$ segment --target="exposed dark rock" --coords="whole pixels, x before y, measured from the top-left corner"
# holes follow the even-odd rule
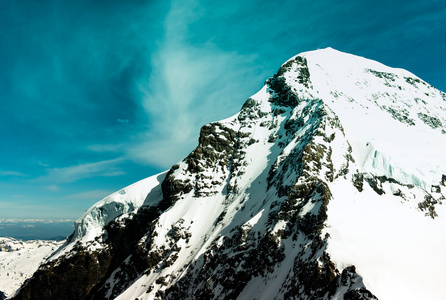
[[[232,231],[232,235],[224,239],[223,244],[219,247],[216,243],[194,263],[188,269],[186,274],[173,286],[167,289],[162,297],[165,299],[235,299],[253,276],[258,276],[272,271],[274,265],[283,260],[284,256],[283,251],[279,246],[271,235],[260,236],[238,226]],[[222,291],[216,289],[217,286],[221,286]]]
[[[430,194],[426,194],[425,197],[424,201],[419,203],[418,206],[421,211],[425,211],[425,215],[428,216],[429,216],[433,219],[436,217],[438,217],[438,215],[435,210],[435,206],[434,205],[438,204],[438,201],[433,198]]]
[[[232,176],[238,172],[243,172],[241,162],[245,154],[243,149],[257,141],[250,137],[250,136],[227,127],[219,123],[212,123],[202,127],[199,140],[199,144],[196,149],[189,154],[184,160],[187,164],[187,169],[183,171],[189,174],[189,181],[186,181],[186,187],[180,185],[176,194],[189,193],[193,188],[195,197],[206,197],[217,193],[218,191],[214,189],[214,186],[219,186],[224,182],[228,182],[227,192],[237,190],[232,188],[230,183]],[[201,174],[201,172],[206,169],[216,171],[222,171],[226,176],[218,178]],[[254,106],[247,105],[248,109]]]
[[[266,83],[270,89],[270,92],[272,95],[269,101],[275,104],[283,106],[294,107],[300,102],[298,98],[291,88],[286,82],[286,79],[282,75],[288,70],[295,68],[298,72],[297,81],[301,84],[305,86],[306,88],[310,88],[310,75],[306,59],[302,57],[298,56],[293,60],[290,60],[281,67],[276,74],[269,78]]]
[[[319,260],[312,260],[311,262],[301,259],[299,255],[295,258],[293,269],[294,276],[290,281],[290,286],[288,286],[284,296],[285,299],[301,299],[305,298],[314,299],[322,299],[325,295],[329,295],[335,292],[337,288],[336,284],[336,280],[339,274],[334,264],[330,260],[328,254],[324,252],[319,258]]]
[[[360,276],[356,273],[356,269],[353,265],[344,269],[339,279],[341,285],[349,287],[348,290],[344,295],[344,300],[377,300],[378,298],[365,288],[363,287],[358,288],[354,288],[354,286],[358,280],[361,280]]]
[[[383,180],[379,180],[382,179],[386,178],[384,177],[378,177],[368,173],[363,176],[364,179],[375,192],[379,195],[385,194],[385,191],[384,191],[382,186]]]
[[[80,250],[74,255],[45,264],[39,268],[30,280],[26,281],[14,299],[82,299],[86,299],[97,283],[104,278],[107,273],[112,257],[111,252],[106,250],[91,252]]]
[[[353,185],[357,188],[359,192],[361,192],[363,191],[363,187],[364,175],[363,173],[357,173],[353,174]]]
[[[158,207],[163,211],[169,207],[179,199],[180,195],[188,193],[193,190],[193,186],[190,181],[177,179],[172,175],[176,169],[172,168],[167,174],[164,180],[161,185],[163,195],[163,199]]]
[[[443,127],[443,125],[441,121],[437,118],[436,117],[427,115],[422,113],[418,113],[418,117],[426,124],[432,128],[436,128]]]
[[[380,78],[384,79],[388,81],[395,81],[395,78],[399,78],[397,77],[399,76],[393,73],[382,72],[370,69],[367,69],[367,71],[371,73],[377,77]]]
[[[298,98],[289,85],[288,86],[284,77],[277,76],[273,76],[266,81],[271,90],[271,94],[270,102],[275,104],[284,106],[293,107],[297,106],[299,102]]]
[[[242,122],[252,123],[261,118],[262,118],[269,114],[261,111],[259,103],[257,103],[254,99],[250,98],[244,103],[244,104],[238,116],[238,120]]]
[[[410,126],[414,126],[415,125],[415,121],[409,117],[409,111],[406,109],[398,109],[398,110],[391,107],[383,106],[382,108],[390,113],[394,119],[395,119]]]
[[[416,78],[408,77],[404,77],[405,81],[410,84],[416,87],[417,87],[417,84],[421,84],[422,82],[422,81]]]
[[[431,192],[434,193],[441,193],[441,189],[440,185],[432,185],[431,188]]]
[[[415,187],[411,184],[404,184],[399,182],[393,178],[390,178],[383,175],[381,176],[376,176],[372,174],[368,173],[355,173],[352,178],[354,186],[361,192],[363,189],[363,181],[367,182],[372,189],[379,195],[385,194],[385,192],[382,185],[388,182],[397,185],[406,187],[411,189]],[[401,190],[396,190],[392,195],[403,197],[401,198],[405,199],[405,197]]]

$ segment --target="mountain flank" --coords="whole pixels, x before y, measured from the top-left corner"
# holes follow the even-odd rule
[[[446,263],[442,250],[446,245],[444,195],[446,180],[446,95],[408,71],[391,68],[371,60],[328,48],[299,54],[286,62],[265,83],[264,87],[244,103],[239,113],[227,119],[202,126],[198,146],[189,155],[166,172],[144,179],[101,200],[76,221],[75,231],[63,247],[54,253],[21,288],[14,299],[418,299],[444,299],[446,295],[442,288]]]

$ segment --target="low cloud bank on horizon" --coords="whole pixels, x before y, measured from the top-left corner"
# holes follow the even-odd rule
[[[71,223],[75,221],[76,220],[68,219],[53,219],[55,220],[47,219],[8,219],[0,218],[0,224],[9,223],[13,223],[11,224],[18,223],[42,223],[46,224],[61,223],[65,223],[69,222]]]

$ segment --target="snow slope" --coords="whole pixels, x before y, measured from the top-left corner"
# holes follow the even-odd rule
[[[446,173],[446,157],[443,151],[446,123],[445,95],[406,70],[391,68],[371,60],[327,48],[300,55],[307,59],[315,96],[322,98],[325,104],[331,108],[339,118],[349,142],[353,148],[353,154],[360,171],[391,177],[402,183],[413,184],[429,190],[431,185],[440,183],[442,173]],[[288,75],[291,79],[293,75],[291,71]]]
[[[12,297],[16,291],[23,283],[27,278],[31,277],[38,267],[49,255],[60,247],[65,242],[61,241],[49,241],[37,240],[25,241],[4,237],[0,237],[0,291],[3,291],[7,297]]]
[[[327,251],[340,268],[355,264],[358,274],[364,278],[365,285],[380,299],[446,299],[446,291],[441,287],[446,280],[446,276],[443,271],[446,266],[446,259],[444,259],[444,250],[446,246],[446,238],[444,234],[446,227],[445,219],[446,213],[444,205],[436,207],[440,216],[434,219],[426,217],[418,211],[397,199],[377,195],[371,188],[364,189],[363,196],[346,181],[334,182],[332,190],[333,198],[328,207],[328,216],[326,232],[330,234]]]
[[[163,179],[163,173],[161,173],[147,178],[137,182],[110,195],[95,204],[86,211],[75,223],[75,231],[73,239],[93,240],[98,235],[102,233],[103,227],[113,220],[117,217],[135,211],[144,204],[147,196]]]
[[[446,279],[444,272],[446,260],[440,252],[446,247],[444,194],[446,187],[446,157],[441,153],[446,145],[446,95],[407,71],[388,67],[376,62],[329,48],[300,54],[285,62],[260,91],[247,100],[238,115],[206,125],[201,129],[198,147],[188,156],[165,173],[141,181],[98,202],[77,221],[75,233],[64,248],[41,268],[44,278],[60,282],[48,270],[69,278],[59,266],[63,261],[75,266],[73,272],[82,272],[82,267],[75,267],[87,258],[98,276],[77,287],[79,294],[72,294],[73,299],[254,299],[421,299],[445,299],[442,284]],[[42,281],[37,277],[25,287],[19,299],[32,299],[26,295]]]
[[[88,248],[92,251],[99,248],[103,248],[101,244],[97,242],[98,237],[104,234],[104,227],[112,221],[119,217],[123,218],[128,217],[129,214],[137,212],[140,207],[144,205],[154,205],[162,199],[162,195],[160,185],[166,174],[165,172],[141,180],[110,195],[101,200],[88,209],[79,219],[75,221],[75,228],[74,232],[68,239],[65,245],[49,257],[49,260],[53,260],[70,252],[76,243],[80,243],[84,245],[88,244]]]

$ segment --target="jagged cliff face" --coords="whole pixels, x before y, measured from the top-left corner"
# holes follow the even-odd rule
[[[369,237],[348,229],[357,228],[367,235],[374,230],[368,224],[354,223],[364,213],[371,213],[361,206],[357,213],[349,208],[364,203],[373,207],[373,201],[379,202],[371,215],[396,207],[409,211],[414,221],[424,222],[441,219],[443,195],[441,190],[445,183],[446,166],[441,148],[445,144],[446,122],[446,95],[407,71],[389,68],[378,63],[329,49],[301,54],[287,61],[259,92],[247,100],[238,114],[228,119],[206,125],[201,129],[198,147],[188,156],[165,173],[152,177],[120,191],[97,203],[77,221],[76,230],[63,249],[53,255],[22,288],[16,299],[275,299],[373,299],[390,297],[382,282],[375,278],[386,269],[375,271],[361,255],[361,249],[373,247]]]

